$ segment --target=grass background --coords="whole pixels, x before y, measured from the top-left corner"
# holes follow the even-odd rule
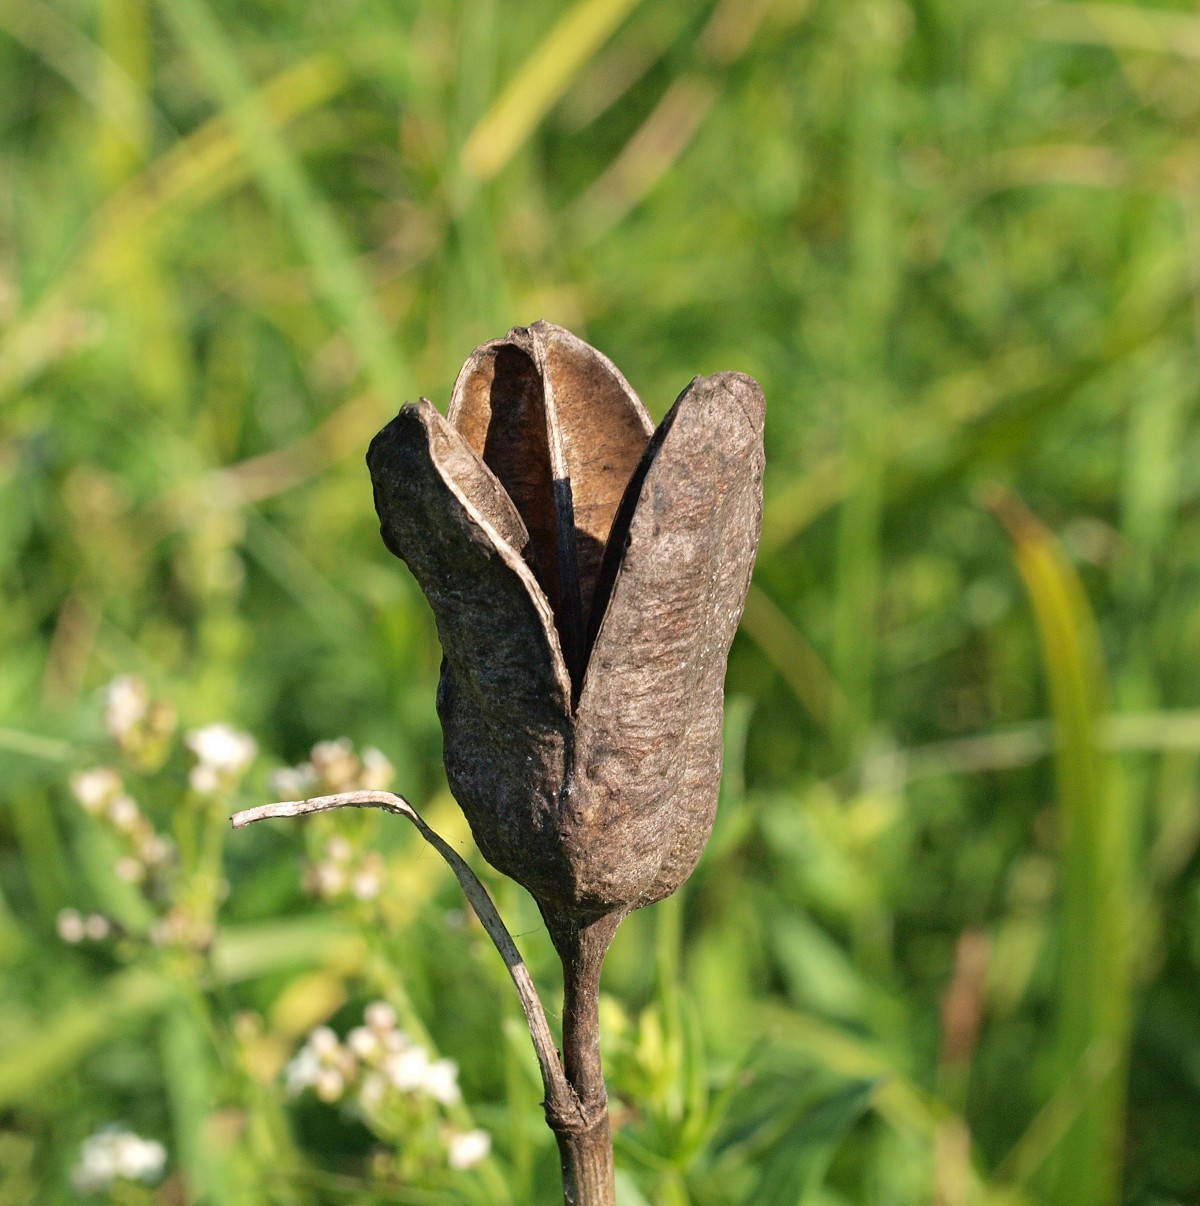
[[[0,0],[0,783],[0,1203],[72,1201],[68,1176],[82,1138],[114,1118],[167,1142],[171,1164],[160,1202],[553,1201],[555,1166],[528,1048],[498,962],[475,927],[455,928],[456,884],[398,823],[344,822],[390,860],[389,892],[377,909],[318,906],[301,891],[302,834],[288,827],[223,839],[228,899],[185,858],[177,893],[219,920],[213,950],[161,949],[65,787],[71,769],[110,761],[96,690],[119,672],[141,673],[190,727],[223,719],[254,733],[264,753],[231,808],[267,798],[266,771],[341,733],[388,754],[402,791],[463,842],[440,769],[435,628],[418,590],[379,542],[362,455],[370,435],[408,398],[445,402],[457,368],[475,344],[542,316],[569,326],[614,358],[657,418],[693,374],[736,368],[758,376],[769,398],[763,551],[730,668],[724,800],[710,852],[681,896],[626,923],[605,972],[622,1191],[627,1203],[1193,1203],[1200,1201],[1200,679],[1200,140],[1200,15],[1187,3],[991,3],[986,0],[642,0],[246,3],[200,0]],[[397,1001],[461,1067],[467,1105],[495,1137],[488,1165],[423,1187],[372,1184],[367,1133],[329,1107],[285,1101],[278,1066],[317,1021],[347,1024],[377,995]],[[134,791],[163,830],[224,825],[189,794],[180,753]],[[489,877],[541,984],[554,985],[553,955],[528,900]],[[105,910],[129,930],[123,940],[73,949],[54,933],[62,907]]]

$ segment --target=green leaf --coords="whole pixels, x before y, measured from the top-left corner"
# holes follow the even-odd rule
[[[44,1025],[29,1028],[23,1035],[6,1035],[6,1053],[0,1057],[0,1108],[28,1100],[44,1092],[46,1085],[128,1024],[160,1011],[173,991],[165,979],[153,972],[135,968],[113,976],[87,999],[73,1002],[54,1013]]]
[[[999,494],[992,503],[1013,542],[1015,559],[1033,607],[1049,689],[1056,742],[1056,772],[1062,871],[1057,1053],[1055,1061],[1055,1094],[1059,1100],[1075,1098],[1074,1119],[1061,1128],[1047,1201],[1069,1206],[1105,1206],[1118,1200],[1124,1124],[1125,1086],[1131,1023],[1130,933],[1131,821],[1096,733],[1108,694],[1098,630],[1081,582],[1055,537],[1013,497]],[[1088,1093],[1070,1092],[1082,1076],[1088,1083]]]

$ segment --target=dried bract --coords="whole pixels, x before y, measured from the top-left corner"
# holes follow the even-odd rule
[[[489,863],[526,886],[546,911],[580,922],[624,912],[670,895],[694,868],[712,827],[720,775],[723,686],[728,651],[743,608],[758,540],[762,499],[764,399],[755,380],[736,372],[694,379],[656,430],[631,387],[606,357],[564,329],[541,321],[476,349],[458,377],[447,419],[426,400],[407,406],[373,440],[368,457],[384,542],[411,569],[434,610],[444,656],[438,699],[448,780]]]

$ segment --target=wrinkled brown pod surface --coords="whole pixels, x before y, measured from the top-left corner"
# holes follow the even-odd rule
[[[754,379],[736,372],[694,379],[655,431],[629,384],[607,358],[562,328],[541,321],[476,349],[459,375],[447,419],[426,400],[406,407],[373,440],[368,457],[384,541],[410,567],[434,611],[445,658],[438,698],[448,781],[488,862],[527,887],[550,914],[584,921],[648,904],[673,892],[694,868],[711,830],[720,776],[723,684],[728,651],[742,611],[758,540],[762,500],[764,399]]]

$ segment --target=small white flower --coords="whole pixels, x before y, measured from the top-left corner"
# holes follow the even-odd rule
[[[317,894],[323,897],[330,898],[338,896],[347,888],[347,873],[344,867],[334,862],[318,862],[313,869],[313,877]]]
[[[289,1094],[294,1095],[315,1084],[317,1076],[321,1070],[321,1063],[315,1051],[306,1044],[286,1066],[284,1071],[285,1081]]]
[[[56,922],[58,935],[63,941],[72,944],[77,944],[82,941],[86,933],[84,920],[78,911],[71,908],[60,910],[57,916]]]
[[[118,1175],[116,1154],[113,1144],[101,1133],[84,1141],[79,1162],[72,1172],[72,1182],[81,1193],[98,1193],[107,1190]]]
[[[332,740],[325,740],[317,743],[312,747],[311,758],[313,765],[319,769],[323,769],[326,764],[337,762],[353,754],[353,744],[348,737],[343,736]]]
[[[220,789],[220,779],[214,768],[204,764],[199,764],[189,770],[189,785],[197,793],[201,795],[213,795]]]
[[[167,914],[154,923],[151,932],[152,941],[157,945],[166,946],[185,943],[199,936],[203,927],[196,927],[186,909],[180,906],[171,907]]]
[[[322,741],[313,746],[311,753],[311,761],[320,779],[331,788],[335,790],[345,790],[355,785],[360,764],[354,752],[352,744],[348,738],[343,737],[333,741]]]
[[[335,1032],[329,1026],[319,1026],[312,1030],[308,1038],[308,1045],[321,1060],[333,1060],[340,1052],[340,1044]]]
[[[365,1026],[360,1026],[351,1030],[346,1039],[346,1046],[355,1056],[364,1061],[370,1060],[378,1054],[380,1050],[379,1038],[372,1030]]]
[[[79,805],[89,813],[99,813],[111,799],[120,794],[122,787],[121,779],[114,769],[106,767],[98,767],[73,774],[71,778],[71,791]]]
[[[199,761],[188,777],[193,789],[202,794],[211,794],[218,789],[223,780],[235,779],[247,769],[257,754],[257,743],[250,735],[236,730],[227,724],[217,723],[189,732],[185,737],[185,743]]]
[[[487,1157],[491,1148],[491,1139],[489,1133],[483,1130],[476,1129],[466,1132],[451,1134],[448,1145],[448,1159],[450,1167],[457,1170],[466,1170],[474,1167]]]
[[[395,1008],[385,1001],[375,1001],[368,1004],[364,1011],[364,1021],[368,1027],[380,1034],[395,1030],[397,1019]]]
[[[145,866],[139,859],[127,855],[119,858],[114,867],[115,874],[123,881],[132,884],[139,884],[145,877]]]
[[[185,740],[188,747],[202,763],[224,770],[239,770],[248,765],[257,752],[257,745],[253,738],[223,723],[216,723],[188,733]]]
[[[334,862],[349,862],[353,854],[353,849],[350,843],[345,837],[339,835],[330,839],[326,845],[326,856]]]
[[[151,834],[143,839],[139,844],[138,853],[143,862],[149,865],[156,866],[166,862],[169,858],[171,853],[171,843],[158,834]]]
[[[393,1087],[402,1092],[410,1092],[424,1088],[429,1068],[429,1056],[423,1048],[415,1046],[390,1054],[384,1062],[383,1069]]]
[[[105,691],[105,722],[107,730],[114,739],[120,740],[146,719],[150,705],[150,693],[148,685],[139,675],[122,675],[110,682]]]
[[[364,790],[384,790],[389,787],[395,774],[394,767],[383,753],[374,747],[367,747],[362,750],[361,757],[362,766],[361,785]]]
[[[122,1177],[127,1179],[147,1182],[155,1180],[160,1176],[165,1164],[166,1154],[164,1146],[159,1141],[143,1139],[131,1133],[122,1137],[119,1145],[118,1162]]]
[[[296,800],[308,798],[316,781],[316,775],[311,763],[304,763],[294,768],[286,767],[273,771],[269,778],[270,789],[277,798],[283,800]]]
[[[371,867],[359,870],[353,877],[351,881],[351,893],[357,900],[364,901],[375,899],[379,895],[382,888],[382,876],[377,869]]]
[[[106,811],[107,817],[114,827],[120,831],[126,833],[130,832],[136,825],[140,817],[140,812],[135,801],[128,794],[120,794],[109,801]]]
[[[78,1163],[72,1173],[72,1182],[79,1191],[85,1193],[97,1193],[107,1191],[116,1180],[125,1180],[153,1183],[161,1178],[166,1164],[166,1151],[164,1146],[156,1140],[143,1139],[132,1132],[109,1126],[84,1141]]]
[[[360,1104],[367,1110],[374,1110],[382,1103],[387,1091],[387,1081],[377,1073],[372,1073],[364,1077],[359,1093]]]
[[[321,1067],[316,1076],[313,1086],[317,1095],[323,1102],[331,1103],[341,1099],[345,1089],[345,1080],[341,1071],[335,1068],[327,1067]]]
[[[348,1084],[358,1076],[359,1070],[358,1060],[354,1053],[345,1047],[341,1047],[335,1065],[341,1072]]]
[[[414,1045],[406,1032],[399,1030],[393,1030],[380,1033],[380,1038],[385,1050],[390,1053],[394,1053],[408,1050]]]
[[[112,927],[108,918],[98,913],[93,913],[88,916],[83,923],[86,936],[90,941],[99,942],[104,940],[110,935]]]
[[[428,1066],[425,1070],[421,1086],[430,1097],[444,1106],[451,1106],[461,1102],[461,1093],[457,1082],[458,1068],[454,1061],[447,1059],[439,1059]]]

